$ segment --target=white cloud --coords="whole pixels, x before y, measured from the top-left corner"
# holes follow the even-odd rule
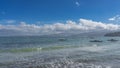
[[[107,19],[110,21],[114,21],[115,19],[115,17]]]
[[[79,8],[80,4],[80,3],[76,1],[75,3]]]
[[[0,28],[0,36],[2,32],[2,31],[6,33],[3,33],[9,35],[9,32],[11,32],[11,34],[18,35],[38,35],[51,34],[66,33],[80,33],[92,31],[92,32],[95,31],[107,31],[120,30],[120,25],[111,24],[107,24],[100,22],[98,22],[90,20],[84,19],[80,19],[79,22],[72,21],[70,20],[66,21],[66,23],[61,23],[47,24],[39,26],[34,24],[27,24],[24,22],[22,22],[18,25],[2,25],[1,23]]]
[[[108,19],[109,21],[120,22],[120,15],[117,15],[113,17]]]

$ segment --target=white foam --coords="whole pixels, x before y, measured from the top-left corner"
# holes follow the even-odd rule
[[[81,47],[78,49],[85,51],[98,52],[102,52],[107,50],[108,49],[104,46],[99,46],[95,44],[93,46],[89,46]]]
[[[37,51],[41,51],[42,49],[40,46],[38,49],[37,47]]]

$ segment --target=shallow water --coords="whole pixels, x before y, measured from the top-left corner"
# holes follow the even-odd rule
[[[120,38],[118,37],[93,37],[95,38],[87,37],[49,37],[30,36],[22,37],[0,37],[0,68],[120,68],[120,46]],[[119,41],[114,42],[106,41],[109,39],[113,39],[111,38],[115,39],[119,40]],[[104,42],[88,42],[91,40],[96,40],[94,39],[101,40]],[[63,38],[67,39],[68,40],[61,41],[58,39]]]

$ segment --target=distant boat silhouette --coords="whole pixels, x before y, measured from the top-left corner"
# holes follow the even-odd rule
[[[98,40],[92,40],[89,42],[102,42],[104,41]]]
[[[110,39],[106,41],[114,41],[112,42],[117,41],[119,41],[114,39]]]
[[[60,38],[57,40],[62,41],[66,41],[68,39],[64,38]]]

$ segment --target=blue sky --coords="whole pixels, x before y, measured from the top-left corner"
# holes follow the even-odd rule
[[[68,33],[78,33],[89,32],[102,31],[106,32],[107,31],[120,31],[120,0],[0,0],[0,36],[5,35],[40,35],[49,34]]]
[[[97,21],[108,22],[108,18],[112,17],[116,15],[120,14],[120,0],[0,0],[0,20],[11,20],[22,21],[26,21],[28,23],[34,23],[38,21],[43,22],[45,22],[40,24],[52,23],[58,21],[72,20],[79,20],[77,19],[82,18],[89,19]]]

